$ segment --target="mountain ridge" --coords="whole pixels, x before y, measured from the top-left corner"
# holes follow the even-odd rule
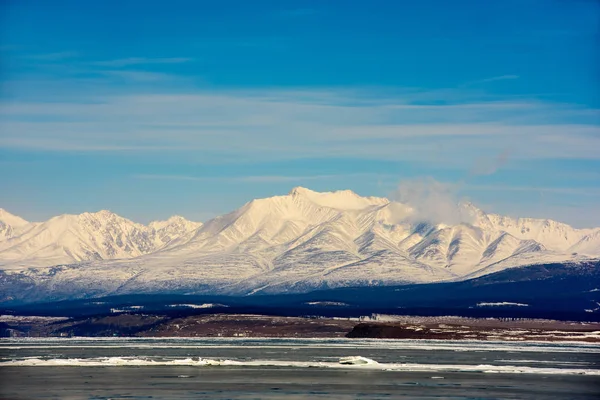
[[[77,214],[61,214],[43,222],[28,222],[3,211],[0,220],[0,227],[4,226],[6,233],[0,237],[0,262],[17,261],[34,266],[44,266],[85,261],[136,257],[163,248],[171,242],[202,225],[176,216],[164,221],[155,221],[146,226],[132,221],[107,210]],[[15,218],[18,218],[25,223],[14,225]]]
[[[236,210],[201,224],[177,216],[145,225],[135,223],[108,211],[55,217],[45,222],[10,225],[10,217],[0,223],[13,236],[0,239],[0,271],[21,282],[69,288],[81,297],[91,285],[103,294],[143,293],[172,291],[187,293],[260,293],[303,292],[323,288],[424,283],[467,279],[511,268],[546,262],[576,262],[600,258],[600,229],[577,229],[556,221],[527,218],[517,219],[486,213],[471,204],[461,206],[471,215],[471,222],[448,225],[415,218],[415,210],[409,205],[375,197],[363,197],[349,190],[321,193],[296,186],[287,195],[251,200]]]

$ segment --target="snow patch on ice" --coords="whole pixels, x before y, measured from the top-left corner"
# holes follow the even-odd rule
[[[310,302],[304,303],[308,305],[319,306],[348,306],[348,303],[329,301],[312,301],[314,302]]]
[[[183,308],[202,309],[210,308],[223,307],[230,307],[227,305],[216,303],[204,303],[202,304],[175,304],[169,305],[169,307],[176,308]]]
[[[477,307],[494,307],[511,306],[526,307],[530,305],[522,303],[506,302],[479,302],[481,303],[477,303]]]
[[[571,375],[587,375],[600,376],[600,370],[596,369],[570,368],[565,369],[557,368],[547,368],[507,365],[470,365],[399,363],[380,363],[364,357],[356,356],[342,357],[339,362],[268,360],[258,360],[242,361],[223,359],[188,358],[176,359],[155,359],[148,357],[117,357],[48,359],[32,358],[0,362],[0,366],[7,366],[46,367],[50,366],[73,367],[89,367],[108,366],[115,367],[146,366],[185,366],[208,367],[228,366],[249,367],[262,367],[267,366],[276,367],[315,368],[368,369],[394,371],[451,372],[468,372],[491,373],[520,374]]]
[[[371,359],[365,357],[359,356],[346,356],[348,357],[343,357],[339,359],[339,363],[343,365],[378,365],[379,363]]]

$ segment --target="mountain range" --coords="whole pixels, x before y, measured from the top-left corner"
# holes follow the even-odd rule
[[[253,200],[232,212],[203,223],[188,221],[178,216],[144,225],[133,222],[108,211],[58,216],[43,222],[28,222],[0,208],[0,301],[36,301],[95,297],[130,293],[231,294],[237,295],[309,292],[313,290],[342,287],[397,285],[465,280],[517,267],[547,263],[575,264],[600,258],[600,229],[576,229],[568,225],[547,219],[513,218],[486,213],[469,203],[459,205],[463,222],[451,225],[429,221],[409,205],[374,197],[362,197],[349,190],[321,193],[298,187],[286,195]]]

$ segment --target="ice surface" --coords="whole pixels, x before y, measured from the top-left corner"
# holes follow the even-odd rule
[[[339,362],[271,360],[258,360],[242,361],[223,359],[188,358],[174,359],[153,359],[149,357],[109,357],[87,358],[58,358],[48,359],[32,358],[0,362],[0,366],[49,367],[96,367],[101,366],[120,367],[143,366],[186,366],[209,367],[227,366],[246,367],[257,367],[266,366],[273,367],[314,368],[369,369],[393,371],[450,372],[468,372],[491,373],[520,374],[571,375],[589,375],[600,376],[600,370],[593,369],[575,368],[564,369],[558,368],[544,368],[508,365],[501,366],[484,364],[480,365],[400,363],[380,363],[364,357],[351,356],[341,358]]]
[[[134,349],[153,348],[179,348],[183,349],[220,348],[234,349],[239,348],[255,348],[294,349],[300,346],[308,348],[365,349],[390,349],[467,352],[498,351],[504,351],[528,353],[581,353],[600,354],[600,346],[592,343],[572,342],[564,342],[556,343],[544,341],[530,341],[517,343],[508,341],[446,340],[435,340],[407,339],[403,340],[387,339],[342,339],[304,338],[300,339],[292,338],[242,338],[222,337],[198,338],[194,337],[186,338],[176,337],[168,338],[152,338],[148,337],[124,338],[101,337],[95,338],[13,338],[0,340],[0,348],[23,348],[42,349],[50,347],[57,348],[130,348]],[[592,332],[588,334],[597,337],[600,332]],[[565,333],[560,330],[555,333]]]

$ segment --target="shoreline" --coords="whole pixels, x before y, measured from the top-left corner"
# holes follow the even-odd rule
[[[364,318],[284,317],[249,314],[209,314],[175,317],[137,313],[122,313],[81,318],[57,318],[0,316],[0,323],[5,337],[60,338],[76,337],[105,338],[123,337],[138,338],[274,338],[331,339],[348,337],[357,339],[424,340],[531,342],[566,342],[600,344],[600,323],[545,320],[507,320],[488,318],[482,319],[447,316],[443,317],[423,317],[382,315]]]

